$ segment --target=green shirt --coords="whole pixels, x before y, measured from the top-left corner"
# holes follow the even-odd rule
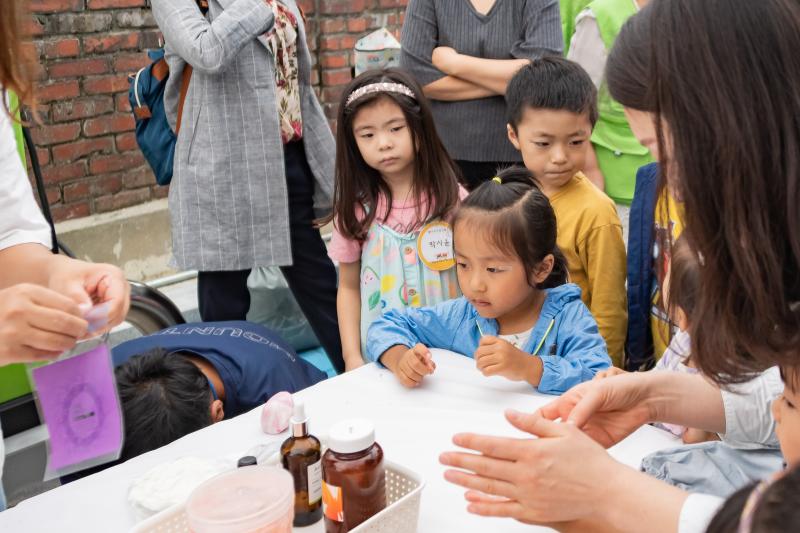
[[[23,165],[26,165],[25,148],[21,125],[17,120],[12,122],[12,127],[14,131],[18,148]],[[9,93],[10,97],[10,102],[9,107],[11,111],[15,111],[18,104],[17,96],[13,93]],[[17,110],[16,117],[19,120],[19,114]]]
[[[611,97],[604,78],[598,93],[598,106],[599,116],[592,138],[600,169],[605,179],[605,192],[618,203],[630,204],[634,194],[636,172],[640,167],[653,161],[647,148],[641,145],[631,131],[622,106]],[[595,0],[588,5],[594,15],[606,50],[610,51],[624,23],[638,11],[633,0]]]
[[[565,45],[564,48],[565,53],[569,50],[571,39],[575,31],[575,23],[578,15],[592,0],[559,0],[562,26],[562,31]]]

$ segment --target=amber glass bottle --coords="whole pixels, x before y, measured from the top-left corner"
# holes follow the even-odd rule
[[[294,479],[295,491],[295,512],[293,525],[299,527],[310,525],[322,519],[322,481],[321,458],[321,445],[319,440],[308,432],[308,420],[305,413],[304,403],[297,401],[294,406],[294,412],[291,420],[292,436],[281,445],[282,466],[291,473]]]
[[[385,474],[382,449],[375,439],[374,425],[369,420],[356,419],[343,422],[332,427],[329,434],[329,448],[323,456],[323,496],[326,533],[343,533],[348,532],[385,508],[386,502]]]

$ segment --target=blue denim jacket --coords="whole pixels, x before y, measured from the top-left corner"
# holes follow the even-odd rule
[[[548,290],[539,318],[523,351],[533,353],[537,346],[542,345],[537,355],[542,359],[544,368],[538,390],[543,393],[559,394],[582,382],[592,379],[595,373],[612,365],[605,343],[599,333],[597,325],[587,307],[580,301],[580,288],[572,283]],[[482,335],[498,335],[497,320],[482,318],[465,297],[440,303],[433,307],[396,309],[389,311],[371,325],[367,338],[367,359],[376,362],[391,347],[397,345],[412,347],[418,343],[434,348],[447,349],[472,358]],[[552,321],[554,326],[546,333]]]

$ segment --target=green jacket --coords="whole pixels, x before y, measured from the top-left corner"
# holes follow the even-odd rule
[[[560,10],[562,26],[562,30],[564,41],[564,51],[565,55],[569,48],[571,39],[575,31],[575,23],[578,15],[592,0],[560,0]]]
[[[630,203],[633,197],[636,172],[639,167],[652,162],[648,149],[641,145],[634,136],[625,117],[622,105],[612,99],[604,78],[598,94],[599,119],[593,133],[592,139],[597,155],[600,168],[606,180],[606,193],[616,201],[622,203]],[[627,19],[636,14],[637,10],[633,0],[595,0],[588,5],[595,16],[601,36],[607,51],[611,50],[616,38]]]

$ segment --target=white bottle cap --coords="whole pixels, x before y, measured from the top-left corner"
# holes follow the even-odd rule
[[[304,402],[301,400],[296,400],[293,406],[293,414],[291,418],[292,434],[295,437],[304,437],[308,436],[308,419],[305,412]]]
[[[305,406],[303,400],[296,400],[293,406],[292,423],[303,423],[307,421],[307,417],[305,411]]]
[[[333,452],[340,453],[356,453],[367,449],[375,443],[375,428],[372,421],[365,419],[352,419],[343,421],[332,426],[329,432],[329,447]]]

